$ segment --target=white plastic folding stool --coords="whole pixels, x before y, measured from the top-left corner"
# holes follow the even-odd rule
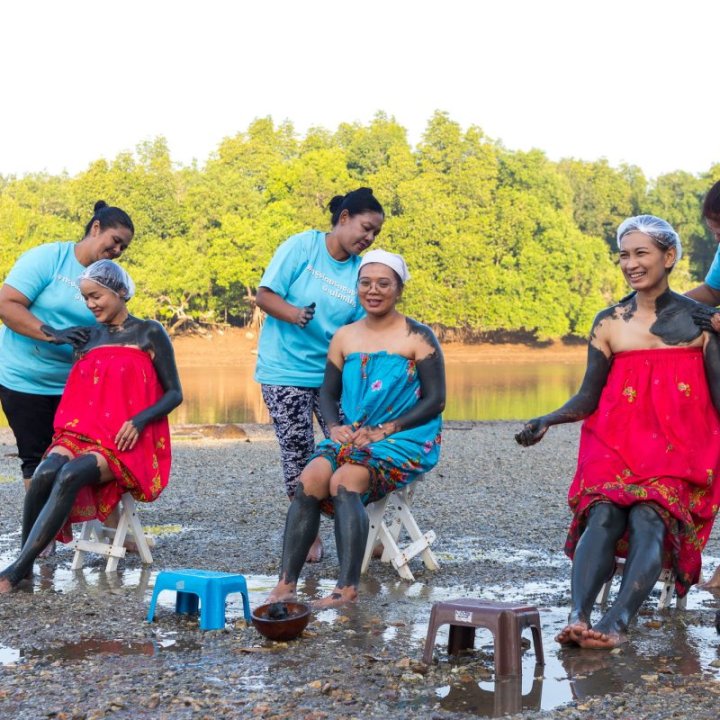
[[[408,565],[409,561],[420,554],[426,567],[431,570],[438,570],[440,566],[430,547],[437,537],[432,529],[425,533],[421,532],[411,512],[411,503],[417,484],[422,481],[423,475],[415,481],[405,487],[389,494],[378,501],[367,506],[370,527],[361,572],[366,572],[376,544],[380,543],[383,549],[381,560],[392,564],[403,579],[414,581],[414,577]],[[398,540],[403,527],[411,539],[410,544],[403,548],[399,547]],[[385,520],[386,512],[389,513],[387,523]]]
[[[658,603],[658,609],[661,610],[669,607],[675,594],[675,583],[676,577],[674,572],[669,569],[663,569],[658,579],[657,583],[662,585],[660,596]],[[616,558],[615,570],[612,577],[604,584],[597,598],[596,602],[604,607],[607,603],[608,598],[611,588],[612,581],[614,576],[623,574],[625,562],[625,558]],[[687,596],[682,598],[676,597],[676,609],[685,609],[687,602]]]
[[[126,556],[125,540],[131,538],[137,546],[141,562],[148,565],[153,562],[148,541],[144,534],[143,529],[137,514],[136,502],[130,493],[124,493],[121,498],[121,512],[117,528],[110,528],[95,520],[88,521],[83,524],[80,537],[71,544],[75,551],[71,569],[76,570],[82,568],[85,553],[90,552],[106,556],[108,560],[106,565],[105,572],[109,573],[117,571],[118,561]]]

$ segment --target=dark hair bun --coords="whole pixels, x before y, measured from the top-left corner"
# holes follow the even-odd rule
[[[94,208],[94,213],[96,214],[101,210],[104,208],[108,207],[107,203],[103,200],[100,200],[95,203]]]
[[[339,209],[343,202],[346,196],[344,195],[335,195],[330,201],[328,205],[329,211],[333,214]]]

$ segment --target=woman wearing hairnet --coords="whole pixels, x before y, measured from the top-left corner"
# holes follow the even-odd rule
[[[44,459],[35,471],[25,498],[21,552],[17,559],[0,573],[0,593],[8,592],[31,574],[34,561],[43,548],[59,533],[62,540],[70,540],[65,524],[96,518],[103,521],[117,504],[122,494],[129,491],[138,500],[148,502],[157,498],[168,482],[171,460],[170,439],[167,415],[182,402],[182,393],[171,342],[162,326],[154,320],[141,320],[129,314],[125,303],[133,296],[134,286],[126,272],[110,260],[101,260],[90,265],[79,278],[79,286],[86,304],[99,323],[89,329],[87,340],[76,344],[75,361],[55,416],[54,435]]]
[[[675,571],[677,592],[681,598],[700,578],[702,550],[708,539],[720,501],[720,338],[695,326],[692,314],[698,303],[669,289],[669,274],[681,255],[680,238],[668,222],[647,214],[624,220],[617,232],[620,268],[634,293],[597,315],[590,334],[587,370],[580,390],[562,408],[529,421],[515,439],[525,447],[539,442],[551,425],[583,420],[576,473],[567,495],[573,515],[564,551],[573,559],[569,624],[555,638],[561,644],[608,650],[626,641],[628,627],[665,567]],[[590,614],[601,586],[612,576],[617,556],[627,558],[617,600],[593,627]]]

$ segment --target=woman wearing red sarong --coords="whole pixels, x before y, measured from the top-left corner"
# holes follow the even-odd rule
[[[132,281],[124,270],[109,260],[101,260],[89,266],[80,277],[80,288],[88,308],[95,314],[99,324],[73,334],[77,359],[72,369],[55,417],[55,435],[43,461],[35,471],[25,499],[21,552],[17,559],[0,573],[0,593],[8,592],[31,574],[34,561],[43,548],[61,531],[66,522],[78,522],[93,518],[106,519],[126,490],[142,501],[154,501],[167,484],[170,470],[170,440],[167,416],[183,399],[171,343],[164,329],[155,321],[138,319],[129,314],[126,305],[134,290]],[[61,538],[69,541],[67,529]]]
[[[709,536],[720,499],[720,369],[720,341],[715,334],[701,332],[691,316],[698,303],[669,290],[668,276],[682,252],[679,238],[668,222],[646,214],[624,221],[617,232],[621,271],[635,292],[596,317],[590,336],[587,370],[580,391],[559,410],[529,421],[515,439],[525,447],[540,441],[550,425],[583,420],[577,470],[567,496],[573,515],[565,550],[572,559],[572,607],[567,627],[555,638],[561,643],[591,648],[612,648],[625,641],[628,626],[655,584],[663,567],[674,569],[678,594],[683,597],[700,576],[701,552]],[[621,586],[615,603],[594,627],[589,622],[597,593],[613,571],[616,555],[627,558]]]

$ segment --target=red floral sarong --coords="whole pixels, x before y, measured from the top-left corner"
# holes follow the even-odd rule
[[[710,397],[701,347],[624,351],[616,355],[597,409],[582,425],[577,471],[568,493],[569,505],[574,514],[564,551],[572,558],[591,505],[602,500],[626,507],[639,502],[651,503],[661,516],[667,528],[663,566],[676,570],[676,589],[681,597],[700,579],[701,552],[707,542],[720,501],[720,420]],[[616,554],[621,557],[628,555],[626,537],[618,542]]]
[[[155,500],[167,484],[171,465],[170,432],[167,418],[150,423],[142,430],[134,449],[120,452],[115,445],[116,434],[124,422],[155,403],[164,393],[149,355],[138,348],[123,346],[101,346],[90,351],[73,366],[55,417],[55,434],[48,453],[58,445],[78,455],[95,452],[106,459],[115,479],[99,486],[81,488],[70,514],[69,521],[57,538],[64,542],[72,541],[71,523],[94,519],[104,520],[118,503],[123,493],[129,491],[136,500],[147,502]]]

